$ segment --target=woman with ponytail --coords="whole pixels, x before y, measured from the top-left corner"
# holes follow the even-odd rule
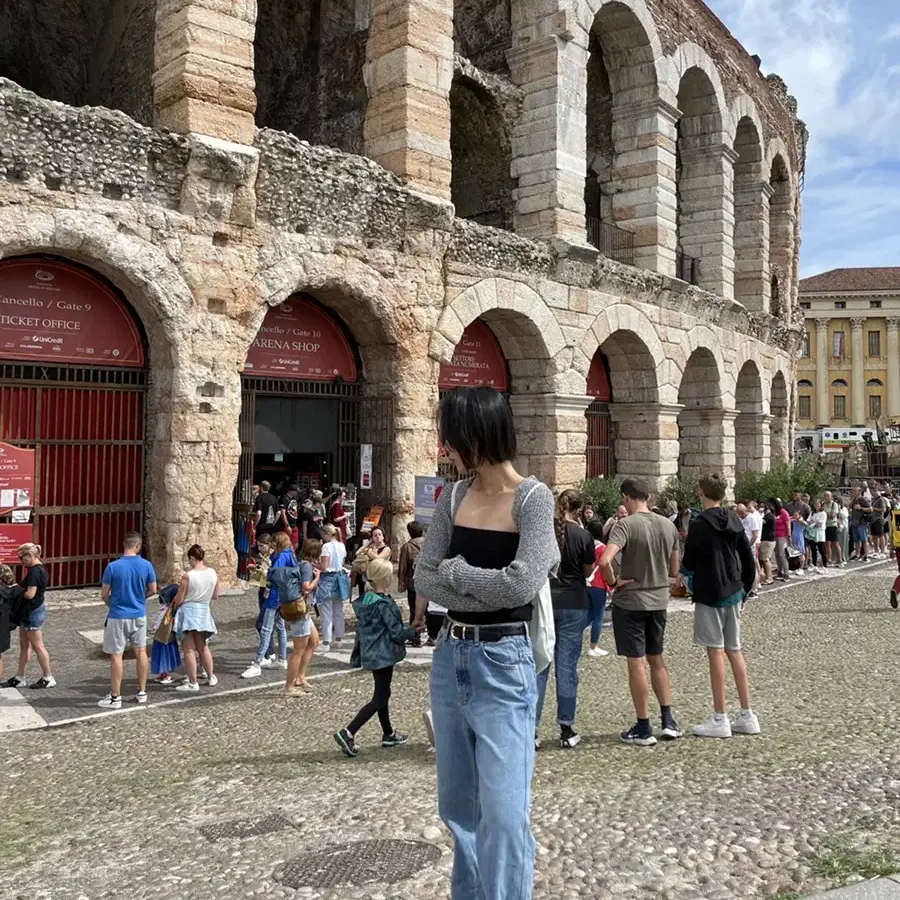
[[[562,559],[557,575],[550,580],[556,635],[554,655],[557,701],[557,721],[560,728],[560,747],[575,748],[582,738],[574,730],[578,683],[578,664],[582,650],[584,630],[589,623],[589,600],[586,579],[593,572],[595,565],[594,541],[577,519],[583,505],[583,498],[576,490],[564,490],[556,500],[555,535]],[[538,676],[537,723],[540,721],[549,675],[549,667]],[[536,748],[541,742],[536,734],[535,740]]]

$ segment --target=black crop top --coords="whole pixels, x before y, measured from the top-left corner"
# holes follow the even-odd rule
[[[519,548],[519,533],[479,529],[454,524],[448,557],[462,556],[470,566],[484,569],[499,570],[511,564],[515,558]],[[533,606],[530,602],[522,606],[483,612],[461,611],[448,610],[448,617],[455,622],[472,625],[485,625],[529,621],[532,617]]]

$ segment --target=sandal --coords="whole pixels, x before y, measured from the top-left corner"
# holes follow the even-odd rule
[[[283,695],[285,699],[294,699],[299,698],[305,694],[301,689],[297,688],[293,688],[284,691]]]
[[[763,582],[762,581],[761,586],[768,586],[774,584],[774,579],[769,581]]]

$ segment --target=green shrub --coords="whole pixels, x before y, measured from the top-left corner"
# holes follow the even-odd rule
[[[832,486],[833,481],[832,477],[815,458],[806,456],[799,459],[794,463],[781,463],[767,472],[747,471],[740,474],[736,480],[734,494],[736,500],[765,499],[776,497],[786,501],[795,492],[809,493],[812,498],[820,497],[825,490]]]
[[[585,480],[579,485],[579,489],[585,498],[586,502],[593,505],[601,522],[613,515],[616,509],[621,502],[620,483],[615,477],[607,478],[599,477]]]
[[[651,501],[653,505],[665,511],[668,504],[674,502],[679,509],[685,506],[698,509],[700,505],[698,490],[698,476],[692,473],[680,473],[669,478],[664,487]]]

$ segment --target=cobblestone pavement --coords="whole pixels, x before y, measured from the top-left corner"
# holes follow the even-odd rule
[[[247,897],[389,900],[447,898],[451,843],[436,814],[434,768],[419,714],[427,701],[427,670],[403,665],[395,678],[394,719],[413,736],[409,746],[381,751],[374,723],[360,733],[361,755],[353,761],[340,756],[330,736],[369,695],[370,679],[362,673],[320,679],[312,696],[285,702],[275,688],[46,730],[11,734],[0,739],[0,897],[50,900]],[[624,662],[614,658],[583,658],[578,726],[586,740],[573,752],[552,747],[551,701],[535,778],[534,824],[539,846],[536,898],[662,897],[719,900],[828,888],[821,860],[830,853],[864,854],[873,843],[886,853],[900,852],[900,700],[896,674],[900,616],[886,603],[894,566],[883,566],[834,579],[819,579],[768,595],[747,609],[744,637],[763,735],[717,742],[689,738],[647,751],[624,747],[616,735],[631,720]],[[708,713],[709,693],[704,656],[690,641],[691,615],[673,615],[668,653],[677,715],[687,727]]]

